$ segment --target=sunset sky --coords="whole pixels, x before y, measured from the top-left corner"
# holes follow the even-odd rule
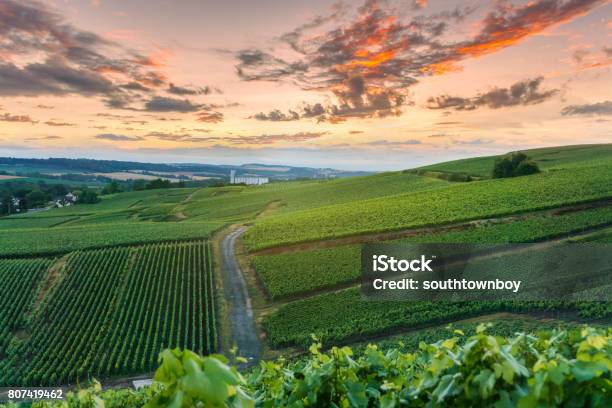
[[[158,162],[191,162],[225,164],[260,163],[370,170],[402,169],[445,160],[535,147],[590,143],[612,143],[612,2],[605,0],[462,1],[443,0],[349,1],[227,0],[58,0],[52,1],[0,0],[0,156],[33,157],[80,157]]]

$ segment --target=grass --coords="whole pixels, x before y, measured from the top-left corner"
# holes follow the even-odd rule
[[[601,144],[599,145],[580,145],[524,150],[523,151],[536,161],[542,170],[573,168],[594,166],[609,163],[612,159],[612,144]],[[499,156],[489,156],[485,157],[470,158],[446,162],[422,167],[419,169],[434,171],[438,171],[448,173],[459,173],[472,175],[480,177],[490,177],[494,162]]]
[[[260,220],[245,234],[245,241],[249,249],[255,250],[287,244],[353,235],[397,230],[456,222],[525,212],[612,197],[612,163],[604,166],[580,169],[562,170],[523,177],[453,184],[448,187],[413,193],[401,194],[356,202],[327,206],[309,210],[273,216]]]
[[[273,183],[258,187],[248,187],[234,186],[211,189],[204,189],[197,192],[186,206],[184,212],[190,218],[224,219],[229,221],[250,220],[272,202],[279,202],[277,212],[286,213],[333,204],[360,201],[365,199],[401,193],[428,190],[446,187],[450,183],[440,180],[397,172],[369,176],[328,180],[317,180]]]

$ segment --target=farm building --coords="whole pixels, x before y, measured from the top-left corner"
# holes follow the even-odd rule
[[[269,183],[269,177],[249,176],[236,176],[235,170],[230,170],[230,184],[239,184],[256,185],[260,185]]]

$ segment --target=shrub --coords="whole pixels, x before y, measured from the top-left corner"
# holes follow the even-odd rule
[[[405,353],[394,347],[384,352],[372,344],[357,356],[350,347],[335,348],[322,353],[320,343],[310,346],[311,355],[296,361],[278,360],[261,362],[246,379],[221,356],[202,357],[186,350],[166,350],[160,356],[161,365],[155,374],[153,387],[142,390],[102,390],[96,381],[91,388],[68,394],[66,407],[141,407],[158,408],[171,406],[179,408],[196,406],[245,408],[260,407],[397,407],[401,406],[422,407],[450,406],[457,407],[551,407],[555,406],[596,407],[610,407],[612,402],[610,378],[612,343],[612,329],[585,327],[568,331],[544,331],[534,334],[517,333],[508,338],[487,334],[485,325],[480,325],[473,336],[468,337],[460,330],[454,330],[455,337],[429,344],[421,342],[417,351]],[[42,402],[36,407],[48,407],[52,404]]]
[[[517,153],[512,153],[501,158],[496,159],[492,173],[492,178],[502,178],[522,176],[538,173],[540,172],[538,165],[525,154],[521,152],[515,152]]]

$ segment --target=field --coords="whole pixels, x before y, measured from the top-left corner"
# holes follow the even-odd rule
[[[272,347],[300,346],[307,347],[312,341],[311,335],[317,336],[325,345],[342,344],[361,341],[369,337],[389,334],[401,329],[433,326],[468,317],[489,314],[502,311],[520,313],[552,310],[559,311],[572,309],[574,305],[556,301],[542,302],[442,302],[386,302],[364,301],[358,288],[353,288],[294,301],[282,306],[274,313],[265,317],[263,324]]]
[[[549,208],[612,197],[612,164],[597,167],[569,170],[561,170],[524,177],[455,184],[446,188],[384,197],[351,203],[327,206],[290,214],[273,216],[258,221],[244,239],[251,251],[286,244],[353,235],[445,224],[479,218],[494,217]]]
[[[275,254],[252,256],[252,264],[272,300],[326,289],[351,282],[357,282],[360,275],[360,245],[356,244]],[[470,226],[456,230],[423,233],[409,237],[388,241],[392,243],[529,243],[557,237],[565,237],[593,228],[609,225],[612,221],[612,203],[610,206],[560,214],[548,213],[530,216],[520,220],[510,220]]]
[[[606,145],[586,145],[566,146],[553,148],[533,149],[525,151],[533,160],[537,162],[541,169],[548,170],[571,168],[586,167],[608,163],[612,160],[612,144]],[[480,177],[490,177],[494,161],[498,156],[488,156],[486,157],[464,159],[426,166],[419,168],[422,170],[439,171],[445,173],[456,173],[472,175]]]
[[[502,313],[519,313],[523,316],[552,314],[608,324],[612,311],[611,303],[519,302],[364,302],[358,289],[360,245],[369,242],[446,243],[511,243],[570,240],[612,242],[612,147],[603,144],[600,151],[593,146],[545,149],[530,152],[545,171],[538,175],[498,180],[487,179],[483,169],[490,167],[494,156],[432,166],[437,170],[482,175],[482,181],[454,182],[406,171],[338,179],[277,182],[262,186],[235,186],[148,190],[103,196],[99,203],[0,218],[0,276],[5,283],[0,283],[0,384],[33,385],[68,383],[91,376],[98,378],[124,377],[149,372],[156,367],[158,351],[170,347],[187,347],[204,354],[219,350],[228,353],[232,339],[227,331],[227,310],[214,304],[228,283],[212,274],[212,261],[223,264],[220,254],[212,251],[208,242],[223,238],[229,226],[247,226],[238,254],[241,265],[251,267],[246,277],[253,303],[253,313],[266,356],[309,347],[313,333],[326,346],[374,340],[384,346],[387,337],[402,334],[403,344],[415,346],[420,338],[430,342],[448,333],[442,326],[470,318],[486,321]],[[498,333],[509,334],[514,325],[507,321]],[[475,325],[461,327],[473,334]],[[524,330],[535,330],[535,323]]]
[[[208,244],[203,241],[185,243],[170,243],[75,252],[55,260],[1,260],[3,301],[13,309],[2,309],[2,360],[0,364],[0,383],[7,385],[49,385],[72,382],[90,376],[107,376],[146,372],[156,367],[158,353],[164,348],[187,347],[201,353],[209,353],[216,350],[217,345],[211,256]],[[16,283],[23,285],[29,290],[16,290]],[[27,276],[29,280],[20,280],[18,274]]]

